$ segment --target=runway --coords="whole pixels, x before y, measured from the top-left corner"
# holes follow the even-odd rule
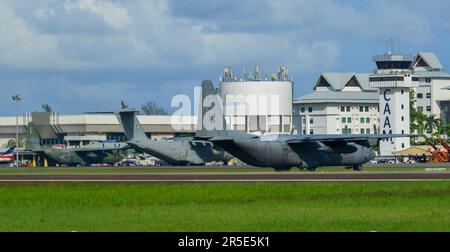
[[[0,182],[131,182],[229,182],[319,182],[334,181],[338,182],[391,181],[427,181],[450,180],[450,172],[361,172],[309,173],[301,172],[291,173],[258,173],[252,172],[246,173],[243,172],[239,173],[141,173],[137,174],[113,173],[105,173],[87,174],[83,173],[59,174],[0,174]]]

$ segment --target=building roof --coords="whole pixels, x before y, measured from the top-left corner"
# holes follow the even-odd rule
[[[450,80],[450,74],[446,72],[442,71],[417,71],[413,73],[415,74],[422,78],[449,78]]]
[[[416,65],[421,59],[430,69],[435,70],[443,70],[443,67],[440,61],[434,52],[419,52],[416,59]]]
[[[429,146],[412,146],[412,147],[399,151],[394,152],[395,155],[420,155],[427,154],[427,153],[431,147]]]
[[[314,88],[314,89],[320,84],[322,77],[328,83],[333,90],[338,91],[342,90],[348,83],[349,85],[350,80],[354,77],[362,90],[365,91],[374,91],[377,89],[373,88],[369,88],[369,73],[365,73],[343,72],[322,72],[318,79]]]
[[[341,92],[327,91],[316,91],[301,97],[294,100],[294,104],[322,103],[362,103],[379,104],[379,97],[377,92],[372,92],[350,91]]]

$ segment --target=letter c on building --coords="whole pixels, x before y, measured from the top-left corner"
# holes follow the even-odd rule
[[[391,99],[390,97],[388,100],[387,96],[387,93],[392,91],[390,89],[386,89],[384,92],[384,97],[385,101],[390,101]]]

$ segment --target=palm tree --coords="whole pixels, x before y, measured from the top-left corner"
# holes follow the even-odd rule
[[[426,117],[423,113],[416,111],[413,112],[414,115],[412,120],[411,118],[410,128],[410,132],[414,133],[415,131],[419,136],[417,137],[415,137],[411,138],[412,142],[413,145],[417,144],[416,143],[417,138],[420,136],[422,137],[426,139],[426,135],[424,133],[426,129],[426,122],[425,124]]]
[[[437,119],[435,114],[428,116],[425,118],[425,122],[426,128],[432,131],[433,133],[433,130],[439,128],[441,124],[441,121],[438,117]]]

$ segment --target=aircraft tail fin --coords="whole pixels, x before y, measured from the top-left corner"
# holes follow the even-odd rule
[[[201,99],[199,103],[199,112],[197,124],[197,134],[204,135],[209,131],[221,131],[226,130],[226,122],[224,114],[223,103],[221,98],[215,91],[212,81],[208,80],[203,80],[201,86]]]
[[[141,125],[138,120],[137,115],[137,111],[134,110],[130,108],[124,107],[126,108],[122,108],[118,114],[118,119],[123,128],[128,141],[139,140],[148,139]]]
[[[27,150],[34,151],[38,151],[42,150],[41,139],[41,138],[35,127],[35,125],[31,122],[29,122],[27,128],[25,149]]]
[[[7,155],[12,154],[15,148],[16,147],[11,147],[4,152],[0,154],[1,155]]]

